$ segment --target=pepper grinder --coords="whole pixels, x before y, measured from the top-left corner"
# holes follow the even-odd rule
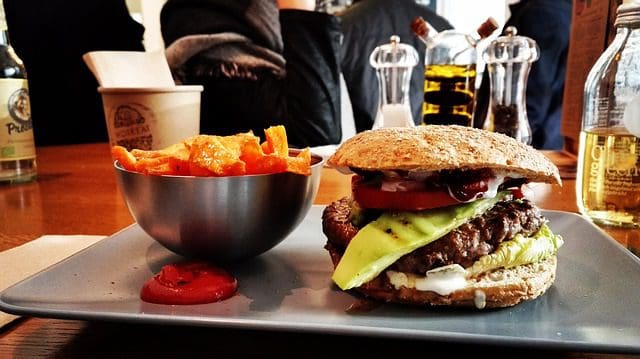
[[[505,134],[516,139],[522,143],[531,144],[532,134],[526,111],[526,86],[531,64],[539,58],[539,49],[537,43],[531,38],[517,35],[517,28],[510,26],[505,29],[505,35],[497,38],[484,50],[483,57],[486,63],[490,78],[490,95],[489,110],[483,126],[484,129]]]
[[[373,128],[388,127],[410,127],[415,126],[410,103],[410,81],[413,68],[418,64],[419,58],[416,49],[409,45],[401,43],[398,35],[392,35],[389,43],[376,47],[370,56],[370,63],[376,70],[379,92],[379,97],[378,109]]]

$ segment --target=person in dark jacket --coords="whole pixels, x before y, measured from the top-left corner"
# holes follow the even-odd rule
[[[369,64],[369,56],[377,46],[388,43],[391,35],[398,35],[401,42],[413,46],[419,52],[420,60],[412,73],[410,91],[410,99],[414,123],[419,124],[422,117],[421,112],[424,88],[424,66],[425,46],[412,31],[410,26],[413,19],[421,15],[437,32],[453,28],[449,22],[425,6],[418,4],[413,0],[362,0],[356,1],[339,15],[342,22],[342,29],[344,36],[341,54],[341,67],[352,103],[355,124],[357,133],[372,128],[377,111],[378,101],[378,86],[375,69]]]
[[[184,84],[199,84],[204,86],[201,109],[201,134],[228,135],[251,130],[257,135],[262,135],[264,128],[281,123],[286,127],[289,143],[295,146],[314,146],[340,143],[341,137],[339,57],[340,34],[339,19],[329,14],[305,10],[277,8],[293,1],[236,0],[169,0],[161,11],[161,30],[166,46],[167,59],[177,82]]]
[[[518,35],[527,36],[535,40],[540,48],[540,58],[533,64],[528,78],[526,99],[527,113],[533,136],[532,147],[543,149],[561,149],[563,145],[563,137],[560,131],[563,95],[570,34],[572,0],[523,0],[510,6],[511,15],[505,26],[515,26],[518,30]]]
[[[106,142],[108,138],[101,98],[97,90],[99,84],[82,59],[82,55],[89,51],[106,50],[144,51],[143,42],[144,27],[131,18],[124,0],[4,0],[4,5],[10,40],[18,56],[23,60],[27,74],[35,142],[37,146],[80,143]]]

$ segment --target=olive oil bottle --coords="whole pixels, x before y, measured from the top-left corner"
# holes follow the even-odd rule
[[[426,45],[425,60],[425,72],[424,93],[422,111],[422,124],[427,125],[431,124],[472,126],[473,113],[475,105],[476,83],[477,44],[495,31],[498,26],[494,19],[490,18],[481,24],[477,30],[471,34],[462,33],[455,30],[446,30],[431,36],[429,26],[423,19],[418,17],[411,22],[411,27],[414,32]]]
[[[423,112],[423,123],[428,124],[454,124],[466,126],[471,126],[472,116],[473,118],[476,73],[476,68],[475,64],[458,65],[454,64],[433,64],[426,66],[425,71]]]

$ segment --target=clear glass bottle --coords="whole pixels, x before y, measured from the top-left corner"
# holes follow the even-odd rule
[[[372,128],[389,127],[410,127],[415,126],[411,108],[409,91],[412,71],[419,61],[419,56],[416,50],[410,45],[401,43],[398,36],[394,35],[390,37],[390,42],[376,47],[370,56],[370,63],[376,70],[379,92],[378,112]]]
[[[490,18],[481,25],[475,33],[468,34],[453,30],[446,30],[430,36],[427,25],[418,26],[423,19],[418,18],[412,22],[411,27],[427,46],[425,57],[425,72],[424,95],[422,117],[422,124],[454,124],[468,126],[472,126],[473,113],[475,105],[476,81],[477,46],[480,41],[493,33],[497,28],[497,24],[494,19]]]
[[[36,178],[37,171],[36,162],[36,153],[33,132],[28,88],[24,66],[13,50],[10,44],[5,17],[3,1],[0,1],[0,183],[14,183],[27,182]]]
[[[615,24],[616,28],[616,37],[596,62],[589,73],[585,82],[582,124],[580,138],[576,188],[577,202],[580,212],[600,224],[633,227],[640,227],[640,4],[623,4],[618,7]]]
[[[532,135],[526,111],[526,85],[532,62],[536,61],[539,57],[539,47],[533,39],[517,35],[517,28],[510,26],[505,29],[505,35],[497,38],[489,44],[483,53],[483,57],[486,63],[490,78],[490,96],[489,109],[483,128],[490,131],[502,133],[514,138],[523,143],[530,144],[532,139]]]

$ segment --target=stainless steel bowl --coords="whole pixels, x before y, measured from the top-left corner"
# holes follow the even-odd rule
[[[146,233],[170,250],[185,256],[202,258],[222,262],[234,262],[254,257],[274,247],[296,228],[310,209],[318,189],[323,161],[320,156],[312,155],[311,176],[306,176],[287,173],[225,177],[155,176],[125,170],[118,162],[114,163],[119,187],[134,219]]]

